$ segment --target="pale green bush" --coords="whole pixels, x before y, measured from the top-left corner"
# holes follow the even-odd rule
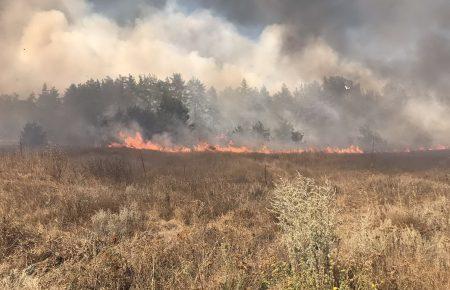
[[[125,207],[121,209],[119,213],[116,214],[109,211],[100,210],[96,214],[91,217],[92,227],[93,232],[100,238],[121,238],[125,237],[130,236],[137,230],[142,229],[143,225],[143,217],[137,208],[135,204],[130,207]]]
[[[272,208],[278,217],[278,221],[283,233],[283,240],[288,250],[294,272],[298,274],[298,287],[305,288],[331,289],[334,285],[332,271],[332,255],[336,246],[337,238],[335,233],[337,212],[335,201],[335,189],[329,184],[319,185],[312,179],[298,175],[295,179],[291,180],[282,179],[277,183],[273,193]]]

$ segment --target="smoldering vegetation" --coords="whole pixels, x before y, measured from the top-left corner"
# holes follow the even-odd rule
[[[271,94],[266,88],[254,88],[244,79],[239,87],[218,91],[213,87],[207,87],[199,79],[184,80],[180,74],[176,74],[164,80],[152,76],[131,76],[88,81],[78,84],[73,84],[62,93],[53,87],[44,85],[41,91],[26,98],[16,95],[1,95],[0,100],[0,140],[27,145],[51,144],[69,146],[104,146],[118,140],[120,132],[132,134],[141,132],[144,138],[165,146],[176,145],[192,146],[202,142],[226,146],[231,140],[236,145],[257,148],[264,146],[274,149],[292,149],[314,146],[321,147],[328,146],[341,147],[357,145],[366,150],[386,151],[398,149],[428,147],[448,144],[448,135],[437,123],[433,129],[406,113],[417,99],[394,87],[386,87],[382,94],[366,90],[357,83],[340,76],[327,77],[321,82],[308,83],[291,90],[285,85],[278,91]],[[448,104],[440,101],[441,111],[449,110]],[[33,144],[35,139],[42,140]]]
[[[450,285],[450,230],[450,161],[446,152],[434,152],[364,155],[327,155],[323,154],[279,155],[198,153],[188,154],[173,154],[117,149],[100,149],[77,151],[32,151],[0,153],[0,288],[5,289],[328,289],[448,289]]]

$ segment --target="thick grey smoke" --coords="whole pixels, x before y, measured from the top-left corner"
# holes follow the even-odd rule
[[[47,0],[39,1],[20,0],[2,2],[0,56],[5,68],[0,75],[0,92],[18,91],[22,93],[38,88],[44,81],[50,81],[61,89],[71,82],[79,82],[91,77],[101,77],[108,75],[153,73],[162,77],[177,71],[190,78],[195,76],[216,87],[223,88],[229,85],[238,85],[244,77],[256,86],[266,85],[272,90],[278,89],[283,82],[292,87],[302,82],[321,79],[325,75],[344,75],[361,82],[367,87],[379,89],[384,82],[360,63],[344,58],[322,38],[307,39],[301,49],[293,53],[286,53],[285,35],[291,34],[291,25],[277,22],[262,25],[258,35],[247,35],[240,30],[242,26],[224,18],[214,9],[202,8],[201,3],[169,2],[163,5],[158,1],[126,1],[113,1],[108,3],[104,1],[64,0]]]
[[[300,53],[312,41],[319,39],[325,43],[341,57],[360,63],[376,75],[389,81],[418,85],[413,89],[420,89],[449,96],[449,76],[448,64],[450,60],[450,2],[445,0],[424,1],[420,0],[381,1],[361,0],[320,0],[316,1],[300,0],[234,0],[230,1],[212,0],[187,0],[192,5],[211,9],[216,13],[225,17],[231,21],[245,27],[258,27],[263,28],[274,23],[282,24],[285,28],[282,37],[284,53],[291,56]]]
[[[243,31],[262,31],[270,25],[279,24],[284,27],[282,38],[285,54],[295,54],[302,50],[311,40],[321,39],[342,57],[362,63],[382,76],[395,81],[407,81],[413,79],[411,83],[423,82],[427,89],[447,92],[448,87],[442,87],[442,82],[448,79],[448,70],[443,69],[450,58],[449,48],[450,42],[450,2],[443,0],[422,1],[418,0],[382,1],[360,0],[320,0],[316,1],[300,0],[186,0],[181,3],[190,9],[205,9],[225,18]],[[122,1],[91,0],[97,10],[122,20],[125,18],[131,22],[142,16],[140,12],[146,4],[161,7],[166,0],[134,0],[124,5]]]
[[[316,144],[343,145],[354,142],[361,132],[374,135],[395,146],[446,144],[450,143],[450,31],[450,2],[443,0],[424,1],[420,0],[379,1],[363,0],[187,0],[183,1],[151,0],[112,1],[100,0],[0,0],[0,61],[3,65],[0,71],[0,93],[18,92],[24,98],[32,91],[38,91],[44,82],[49,82],[63,92],[70,84],[107,76],[154,74],[162,79],[178,71],[187,79],[196,77],[221,91],[229,86],[238,87],[244,78],[254,87],[265,87],[275,95],[285,83],[295,97],[302,99],[293,107],[304,108],[301,113],[278,108],[276,114],[268,112],[261,117],[261,110],[250,110],[259,100],[250,101],[243,107],[230,90],[219,94],[222,113],[234,120],[221,120],[224,130],[247,121],[256,122],[258,118],[274,130],[286,121],[302,132]],[[321,89],[315,89],[314,82],[322,82],[326,76],[341,76],[354,83],[335,79],[324,83]],[[260,104],[267,111],[273,104]],[[245,108],[246,113],[240,113],[237,108]],[[280,122],[280,112],[285,115]]]

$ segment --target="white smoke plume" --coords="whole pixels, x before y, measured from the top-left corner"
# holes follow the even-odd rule
[[[187,78],[197,77],[209,85],[219,88],[238,85],[244,77],[254,86],[266,85],[271,90],[277,89],[284,83],[291,87],[307,81],[319,80],[328,75],[343,75],[361,83],[371,89],[379,89],[383,81],[375,77],[371,71],[357,62],[341,58],[322,38],[311,39],[303,49],[293,54],[284,54],[283,49],[283,38],[287,28],[282,24],[267,25],[257,37],[249,37],[242,34],[234,24],[206,9],[199,9],[189,12],[184,11],[178,3],[172,2],[159,9],[148,5],[141,8],[147,12],[131,24],[121,24],[115,20],[94,11],[91,3],[81,0],[48,0],[40,1],[18,0],[1,3],[0,21],[1,25],[0,60],[4,64],[0,74],[0,92],[7,93],[13,92],[26,93],[39,89],[44,82],[50,82],[62,90],[73,82],[80,82],[90,78],[99,78],[109,75],[146,74],[151,73],[162,78],[177,71]]]

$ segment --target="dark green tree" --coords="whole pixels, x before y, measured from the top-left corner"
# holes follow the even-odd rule
[[[270,140],[270,130],[264,127],[263,123],[260,121],[258,121],[253,125],[252,130],[253,132],[257,138],[266,140]]]
[[[28,122],[24,127],[21,133],[20,140],[21,145],[28,147],[41,147],[47,145],[47,139],[46,134],[43,128],[38,124],[34,122]]]
[[[60,104],[59,92],[58,91],[55,87],[48,89],[47,84],[44,84],[41,92],[36,102],[37,107],[42,111],[48,113],[54,113],[58,108]]]

